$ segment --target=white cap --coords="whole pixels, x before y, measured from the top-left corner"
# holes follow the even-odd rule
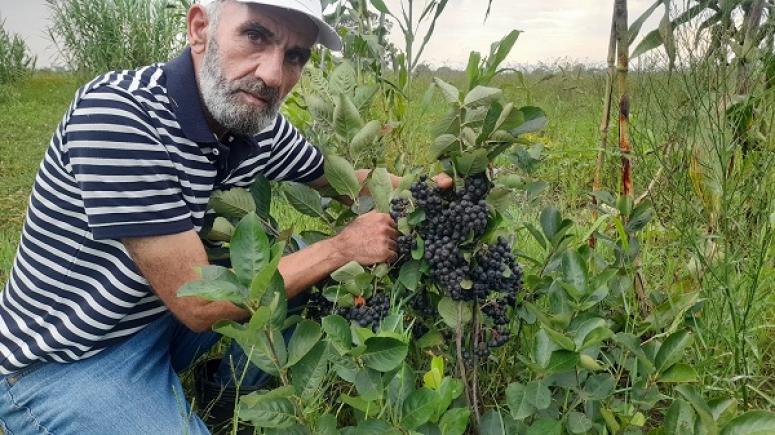
[[[235,0],[244,3],[251,3],[260,4],[277,7],[299,12],[307,16],[314,22],[318,29],[317,42],[327,47],[332,50],[338,51],[342,49],[342,43],[341,39],[333,27],[327,24],[323,18],[322,8],[320,0]],[[198,0],[199,4],[206,5],[218,0]]]

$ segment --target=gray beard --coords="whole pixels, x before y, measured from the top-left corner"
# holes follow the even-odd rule
[[[274,124],[282,101],[279,97],[279,91],[275,88],[267,87],[261,79],[244,78],[230,82],[224,77],[220,64],[219,48],[216,40],[211,38],[200,69],[200,91],[207,110],[212,118],[223,128],[233,133],[240,135],[254,136]],[[270,103],[264,108],[257,108],[244,102],[236,93],[241,90],[260,96]]]

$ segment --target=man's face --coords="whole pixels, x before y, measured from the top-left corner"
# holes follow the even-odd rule
[[[200,87],[205,105],[213,119],[224,128],[238,134],[255,135],[273,123],[281,103],[298,81],[317,35],[317,28],[309,19],[301,14],[273,7],[228,1],[222,4],[217,26],[208,29],[208,42],[199,71]]]

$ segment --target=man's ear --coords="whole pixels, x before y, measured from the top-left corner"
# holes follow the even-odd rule
[[[205,52],[207,43],[209,18],[205,9],[200,4],[194,4],[189,10],[187,16],[187,34],[192,53],[201,54]]]

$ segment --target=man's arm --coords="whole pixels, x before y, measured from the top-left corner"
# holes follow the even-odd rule
[[[443,190],[452,187],[453,179],[443,172],[433,177],[433,179]],[[308,184],[315,189],[323,189],[329,185],[325,176],[321,176]],[[367,169],[359,169],[355,171],[359,182],[362,186],[371,171]],[[393,189],[398,188],[403,178],[389,173]],[[368,189],[364,186],[360,194],[363,195],[368,195]]]
[[[197,297],[177,297],[177,290],[186,283],[200,278],[195,269],[208,264],[206,253],[198,235],[193,230],[171,235],[122,239],[122,241],[143,275],[159,297],[175,316],[191,330],[198,332],[210,330],[213,324],[220,320],[243,320],[249,317],[248,312],[227,301],[210,301]],[[349,261],[356,261],[364,266],[392,260],[396,257],[396,228],[389,215],[378,213],[368,213],[358,218],[335,237],[315,244],[282,258],[279,265],[279,270],[284,279],[288,298],[294,297]]]

